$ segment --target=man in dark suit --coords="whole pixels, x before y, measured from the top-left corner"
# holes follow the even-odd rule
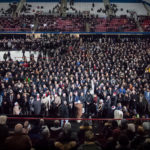
[[[8,99],[9,99],[10,109],[9,107],[9,111],[12,115],[13,111],[13,108],[15,100],[14,94],[12,90],[11,89]]]
[[[59,116],[59,117],[64,118],[69,118],[69,111],[67,103],[67,101],[63,101],[65,102],[62,102],[58,110]],[[69,121],[67,120],[61,120],[61,125],[62,127],[64,123]]]
[[[37,94],[37,97],[33,103],[34,110],[34,114],[37,115],[39,115],[41,111],[41,102],[39,94]]]

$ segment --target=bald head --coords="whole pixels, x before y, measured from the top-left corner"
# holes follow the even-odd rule
[[[15,133],[22,133],[23,131],[23,125],[21,124],[16,124],[15,129]]]

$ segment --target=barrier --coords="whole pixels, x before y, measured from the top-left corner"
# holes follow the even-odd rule
[[[13,117],[8,117],[8,121],[7,122],[8,126],[12,128],[18,123],[22,123],[22,124],[26,121],[28,120],[31,124],[34,123],[32,124],[37,124],[37,120],[38,121],[41,119],[43,119],[45,122],[47,124],[51,126],[52,126],[55,120],[59,120],[60,122],[64,124],[66,122],[64,121],[69,121],[69,122],[74,124],[82,122],[82,123],[87,122],[91,125],[93,125],[99,127],[101,125],[103,126],[107,121],[112,122],[114,120],[118,121],[120,120],[121,122],[121,119],[107,118],[54,118],[40,117],[42,116],[36,117],[29,117],[11,116]],[[150,118],[126,118],[127,121],[131,123],[134,122],[134,123],[138,122],[142,122],[147,121],[145,122],[150,122]]]
[[[38,120],[39,119],[50,120],[54,121],[55,120],[74,120],[75,121],[80,120],[87,121],[85,120],[90,121],[108,121],[119,120],[123,120],[121,119],[107,118],[53,118],[39,117],[8,117],[8,119],[13,120]],[[150,121],[150,118],[125,118],[125,120],[132,121],[140,120],[143,121]]]
[[[110,34],[114,34],[127,35],[125,34],[134,35],[150,35],[150,32],[40,32],[26,31],[28,32],[18,31],[20,32],[11,31],[5,32],[7,31],[0,31],[0,34],[89,34],[87,35],[94,34],[104,34],[109,35]]]
[[[140,0],[110,0],[110,2],[117,3],[139,3],[142,1]],[[59,0],[27,0],[27,2],[59,2]],[[74,2],[91,2],[89,3],[96,2],[102,2],[103,4],[103,0],[74,0]],[[69,0],[68,1],[69,3]]]

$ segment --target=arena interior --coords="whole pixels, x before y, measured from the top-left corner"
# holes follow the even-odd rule
[[[101,150],[150,150],[150,0],[59,0],[0,0],[0,149],[3,150]]]

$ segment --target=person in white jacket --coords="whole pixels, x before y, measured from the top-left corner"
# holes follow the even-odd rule
[[[50,106],[51,102],[50,101],[50,96],[46,96],[46,94],[43,94],[43,96],[41,100],[41,104],[42,104],[44,109],[46,109],[44,111],[45,115],[48,115],[48,113]]]
[[[18,103],[19,102],[15,102],[13,109],[13,115],[20,115],[21,111],[21,109]]]
[[[123,118],[123,114],[122,110],[115,110],[114,113],[114,119],[119,119],[121,120],[117,120],[119,127],[121,125],[121,121]]]

